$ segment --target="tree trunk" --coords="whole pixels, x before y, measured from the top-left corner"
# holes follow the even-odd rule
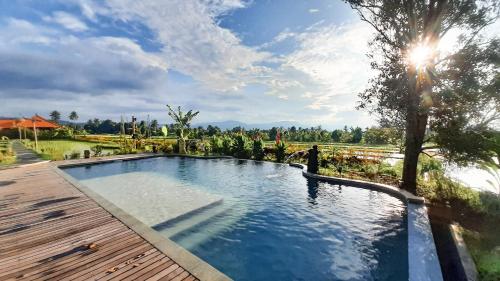
[[[418,161],[422,146],[425,134],[425,130],[427,123],[427,114],[423,115],[419,114],[415,111],[414,117],[408,118],[407,125],[405,147],[405,154],[403,167],[402,188],[416,195],[417,179],[417,167]]]
[[[182,127],[179,132],[178,144],[179,148],[179,154],[187,154],[186,149],[186,142],[184,136],[184,130]]]
[[[412,69],[409,69],[408,75],[409,89],[408,104],[406,118],[406,125],[405,154],[403,167],[402,188],[416,195],[417,185],[417,166],[420,153],[421,153],[428,121],[428,108],[420,102],[423,92],[431,93],[431,81],[424,76],[419,76],[415,68]]]
[[[184,154],[188,153],[186,151],[186,143],[184,139],[183,138],[179,138],[178,142],[179,146],[179,154]]]

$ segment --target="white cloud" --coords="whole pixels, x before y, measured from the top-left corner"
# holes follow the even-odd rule
[[[370,27],[365,24],[357,23],[352,25],[348,25],[340,27],[330,26],[320,28],[311,32],[299,34],[297,38],[300,44],[299,49],[286,57],[286,65],[304,72],[331,91],[338,93],[347,93],[359,91],[370,75],[370,67],[368,58],[366,56],[368,49],[368,41],[372,33]]]
[[[313,97],[313,94],[311,92],[307,92],[303,94],[302,93],[301,97],[309,99]]]
[[[46,27],[37,26],[25,21],[10,18],[6,26],[0,26],[0,67],[0,90],[7,90],[1,94],[5,97],[30,96],[35,89],[47,91],[44,95],[49,99],[51,95],[58,96],[62,92],[66,92],[66,98],[82,93],[100,96],[116,90],[127,91],[134,91],[145,88],[152,89],[166,77],[166,66],[163,60],[153,53],[145,53],[138,44],[127,38],[109,37],[98,37],[78,38],[74,36],[62,33]]]
[[[316,91],[309,91],[314,93],[315,98],[315,102],[308,106],[312,109],[319,109],[330,104],[333,96],[340,95],[349,95],[352,97],[349,105],[354,109],[357,94],[364,89],[368,80],[373,74],[366,54],[368,50],[368,41],[372,33],[370,27],[361,23],[356,23],[339,27],[331,26],[317,27],[308,32],[297,34],[295,37],[299,44],[299,48],[284,58],[283,69],[287,68],[293,68],[306,74],[311,80],[305,87],[309,89],[311,84],[316,85]],[[312,95],[307,95],[307,97],[312,97]]]
[[[312,8],[308,10],[310,14],[311,13],[315,13],[319,12],[319,9]]]
[[[52,16],[45,16],[43,19],[48,22],[53,22],[59,24],[65,28],[72,31],[79,32],[80,32],[88,30],[88,26],[82,21],[76,17],[72,15],[62,11],[57,11],[52,14]]]
[[[121,114],[129,112],[161,112],[166,102],[201,110],[206,121],[231,118],[235,115],[241,121],[283,120],[300,119],[310,123],[325,122],[330,125],[339,120],[358,116],[353,111],[357,93],[363,88],[370,73],[366,52],[366,43],[370,34],[369,29],[359,23],[337,27],[319,22],[299,32],[286,29],[274,38],[267,46],[287,40],[295,40],[297,48],[287,55],[267,53],[264,47],[247,47],[233,32],[218,25],[219,16],[245,6],[245,2],[237,0],[187,0],[151,1],[111,0],[105,1],[71,0],[79,5],[82,18],[96,26],[118,26],[125,31],[144,25],[150,28],[160,51],[145,51],[139,43],[130,38],[105,36],[80,38],[71,32],[88,28],[77,16],[56,12],[45,18],[49,22],[56,22],[64,28],[50,24],[35,26],[27,21],[10,19],[5,26],[0,26],[0,55],[8,65],[0,66],[1,78],[8,79],[12,73],[35,83],[14,83],[16,79],[0,82],[0,96],[10,99],[36,97],[44,93],[45,103],[36,104],[37,111],[57,102],[66,108],[82,103],[81,108],[89,115],[117,118]],[[183,83],[166,79],[167,69],[173,69],[192,77],[195,82]],[[14,110],[22,111],[22,107],[10,106]],[[273,66],[265,67],[261,65],[270,62]],[[78,27],[77,21],[84,25]]]
[[[159,42],[163,45],[162,56],[169,66],[200,81],[209,88],[220,91],[237,90],[251,83],[257,82],[258,78],[265,75],[270,69],[259,65],[272,55],[243,45],[238,37],[229,30],[221,27],[217,24],[216,17],[233,9],[244,7],[244,2],[235,0],[216,0],[212,1],[182,0],[160,1],[110,0],[106,2],[108,8],[105,12],[101,6],[101,12],[113,18],[125,21],[139,21],[147,25],[156,35]]]

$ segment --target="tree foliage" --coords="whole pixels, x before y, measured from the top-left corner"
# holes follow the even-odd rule
[[[174,121],[174,127],[175,127],[179,142],[179,154],[186,154],[186,149],[185,145],[186,137],[185,130],[189,129],[192,119],[198,115],[200,111],[193,112],[193,110],[189,110],[187,113],[183,113],[180,106],[177,107],[177,110],[175,110],[169,105],[167,105],[168,110],[168,114]]]
[[[500,99],[499,90],[499,37],[483,36],[481,32],[484,28],[498,19],[500,2],[491,0],[430,0],[426,1],[406,0],[347,0],[351,7],[357,11],[361,19],[371,25],[375,31],[375,36],[370,43],[371,49],[369,55],[372,61],[371,66],[379,74],[370,81],[370,86],[360,95],[361,101],[359,108],[365,108],[379,115],[382,123],[405,130],[405,162],[403,172],[403,186],[414,193],[416,186],[416,167],[419,154],[425,149],[424,142],[433,142],[450,161],[467,162],[491,159],[491,151],[497,149],[494,139],[496,131],[492,123],[499,118]],[[422,46],[428,49],[430,55],[422,66],[410,59],[413,51]],[[451,33],[459,33],[458,40],[453,48],[446,50],[441,47],[448,40]]]
[[[70,120],[74,121],[78,120],[79,117],[76,111],[72,111],[69,115],[70,116],[68,116]]]
[[[59,111],[55,110],[51,112],[50,115],[52,121],[56,122],[60,121],[61,117],[61,113]]]

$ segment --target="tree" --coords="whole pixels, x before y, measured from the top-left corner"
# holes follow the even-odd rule
[[[416,194],[417,165],[419,156],[427,147],[423,147],[426,141],[433,141],[449,160],[459,161],[463,163],[488,158],[495,145],[491,139],[495,130],[491,124],[499,118],[500,99],[499,92],[498,50],[499,45],[498,38],[481,36],[481,31],[498,18],[499,1],[490,0],[431,0],[427,1],[405,0],[390,1],[378,0],[346,0],[358,13],[362,19],[373,27],[376,34],[370,45],[372,49],[369,55],[372,61],[372,66],[378,73],[377,77],[373,78],[368,89],[360,94],[361,100],[360,108],[365,108],[396,123],[405,123],[405,155],[403,167],[402,187],[411,192]],[[451,31],[460,33],[455,48],[448,50],[440,48],[442,39]]]
[[[213,136],[221,133],[221,132],[220,128],[216,126],[209,125],[208,124],[207,129],[208,136]]]
[[[175,121],[174,127],[177,133],[179,144],[179,154],[186,154],[186,140],[187,140],[185,132],[190,126],[192,119],[198,115],[199,111],[194,112],[191,110],[184,114],[181,110],[181,107],[179,106],[176,111],[169,105],[167,105],[168,111],[168,115]]]
[[[351,128],[352,139],[351,142],[354,143],[360,143],[363,137],[363,132],[361,128],[360,127],[353,128]]]
[[[51,112],[50,115],[52,121],[56,122],[56,123],[60,121],[61,117],[61,113],[59,111],[55,110]]]
[[[151,132],[153,136],[156,136],[158,134],[158,130],[159,126],[158,121],[155,119],[154,118],[151,122],[150,126],[151,128]]]
[[[338,129],[334,130],[333,130],[331,134],[331,138],[333,142],[340,142],[341,137],[342,133],[342,130]]]
[[[264,149],[264,145],[263,141],[259,138],[255,138],[253,142],[252,152],[254,159],[259,161],[264,159],[265,154]]]
[[[381,128],[373,127],[371,128],[367,128],[363,136],[364,142],[367,144],[397,144],[398,139],[399,141],[397,130],[393,128]]]
[[[70,120],[74,121],[78,120],[79,117],[76,111],[72,111],[69,115],[70,116],[68,116]]]

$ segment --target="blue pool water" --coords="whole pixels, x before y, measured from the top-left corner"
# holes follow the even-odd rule
[[[299,169],[284,165],[262,162],[222,159],[205,160],[186,158],[159,158],[101,164],[90,166],[66,168],[66,172],[112,202],[124,202],[128,205],[150,206],[151,188],[141,196],[126,197],[131,191],[125,189],[124,185],[131,186],[138,193],[147,182],[175,182],[177,190],[196,190],[196,202],[203,201],[203,194],[222,199],[222,203],[212,204],[198,211],[152,226],[159,232],[176,242],[235,280],[408,280],[407,207],[402,201],[384,193],[347,186],[341,186],[304,178]]]

